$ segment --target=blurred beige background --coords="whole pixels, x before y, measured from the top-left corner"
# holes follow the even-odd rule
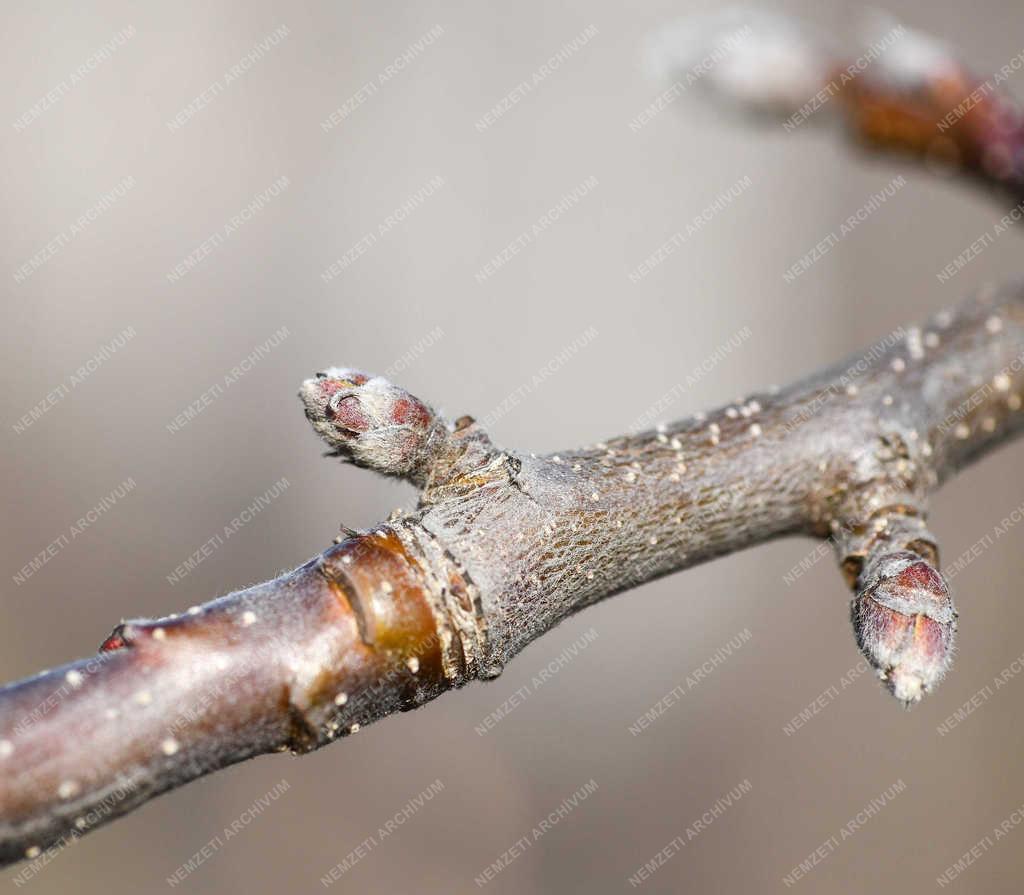
[[[297,564],[327,545],[340,523],[371,525],[412,492],[324,458],[294,395],[301,379],[331,362],[381,371],[400,363],[399,381],[451,413],[489,414],[591,326],[599,333],[492,426],[500,443],[543,452],[618,433],[740,328],[752,336],[665,412],[671,418],[804,374],[992,281],[1021,273],[1019,238],[1008,234],[944,286],[934,275],[1003,213],[967,187],[849,151],[823,126],[749,128],[685,97],[636,133],[627,127],[662,88],[644,77],[640,49],[649,31],[714,2],[578,3],[241,3],[231,3],[6,5],[0,77],[3,308],[0,431],[4,512],[0,542],[0,680],[14,679],[92,651],[121,617],[171,613]],[[599,788],[483,888],[494,893],[623,892],[638,869],[744,779],[753,789],[639,887],[656,892],[930,892],[944,870],[1024,802],[1021,756],[1024,683],[1018,677],[945,737],[935,727],[1024,651],[1022,531],[1013,531],[955,578],[962,617],[959,660],[943,687],[908,715],[863,674],[796,733],[782,728],[859,660],[847,619],[847,593],[829,556],[789,586],[782,577],[813,545],[783,541],[663,580],[593,608],[532,645],[494,684],[472,686],[301,760],[283,756],[251,761],[164,797],[67,849],[24,887],[33,893],[151,892],[283,778],[289,789],[175,888],[196,893],[320,892],[320,878],[437,778],[445,788],[330,887],[334,892],[477,892],[476,877],[590,778]],[[1024,501],[1018,445],[960,477],[935,500],[933,524],[951,561]],[[985,74],[1021,52],[1024,9],[1008,0],[970,5],[903,0],[891,12],[955,44]],[[1015,830],[952,884],[965,892],[1017,892],[1024,863],[1024,830]],[[908,185],[794,284],[781,273],[899,172]],[[626,274],[738,178],[753,185],[701,233],[637,284]],[[592,175],[599,186],[483,283],[474,275],[566,193]],[[180,582],[168,583],[173,569],[283,476],[290,483],[277,499]],[[482,133],[474,123],[564,44],[593,24],[592,40]],[[627,727],[745,628],[751,639],[638,737]],[[129,476],[137,486],[20,585],[17,571]],[[906,790],[790,888],[782,879],[898,780]],[[334,278],[320,275],[435,176],[445,183]],[[134,184],[26,278],[13,274],[127,177]],[[13,124],[119,31],[133,34],[26,126]],[[803,1],[783,5],[841,36],[858,13],[852,5]],[[533,676],[593,628],[597,636],[547,684],[532,688]],[[385,67],[437,24],[444,32],[382,86]],[[72,388],[74,372],[129,326],[136,334]],[[282,25],[288,33],[229,84],[224,73]],[[482,737],[473,728],[523,686],[530,697]],[[224,226],[282,176],[289,183],[225,238]],[[379,88],[328,131],[320,123],[370,81]],[[175,433],[167,424],[218,383],[221,393]],[[216,232],[223,236],[186,276],[167,276]],[[61,385],[67,393],[28,427],[15,424]],[[167,124],[213,83],[208,104],[172,130]],[[261,357],[228,387],[223,379],[254,350]],[[1007,86],[1024,97],[1023,73]],[[259,350],[283,326],[288,337]]]

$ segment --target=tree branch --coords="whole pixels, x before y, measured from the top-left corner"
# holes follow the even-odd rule
[[[901,699],[912,700],[933,685],[947,665],[955,621],[924,519],[928,493],[966,464],[1018,432],[1024,422],[1024,289],[994,291],[784,391],[757,395],[664,428],[542,457],[497,450],[470,417],[449,424],[417,399],[382,379],[336,370],[303,384],[306,413],[338,455],[423,486],[420,508],[343,541],[278,579],[221,598],[179,617],[123,623],[103,644],[100,654],[0,689],[0,761],[9,766],[0,783],[0,858],[9,863],[82,832],[193,778],[263,752],[308,752],[395,711],[412,709],[473,679],[492,677],[529,642],[586,605],[651,579],[785,534],[833,535],[847,580],[863,593],[853,609],[861,646]]]
[[[855,592],[852,614],[859,645],[896,696],[908,704],[933,687],[948,666],[957,617],[938,568],[938,548],[926,527],[927,497],[958,470],[1018,433],[1024,423],[1024,287],[1016,285],[986,293],[919,326],[899,331],[859,355],[781,391],[753,394],[743,401],[654,430],[542,457],[498,449],[470,416],[450,422],[400,387],[354,370],[330,369],[305,382],[300,393],[307,417],[337,457],[416,484],[422,493],[418,508],[339,542],[288,574],[169,618],[124,622],[104,643],[99,654],[0,689],[0,864],[34,857],[63,838],[80,835],[168,789],[259,753],[311,751],[393,712],[409,710],[472,680],[494,677],[527,644],[579,609],[648,580],[781,536],[799,534],[832,540],[845,579]]]

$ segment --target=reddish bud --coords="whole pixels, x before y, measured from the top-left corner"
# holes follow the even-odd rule
[[[957,615],[948,589],[942,577],[930,564],[915,553],[901,551],[884,555],[872,563],[861,577],[862,591],[852,602],[851,615],[859,647],[892,693],[908,707],[936,686],[949,666],[953,650]]]
[[[109,652],[125,648],[128,644],[121,635],[119,627],[103,641],[99,648],[99,652]]]
[[[444,424],[423,402],[385,379],[348,369],[330,368],[305,381],[299,393],[305,406],[306,415],[319,435],[332,447],[335,455],[344,457],[357,465],[418,481],[423,478],[433,450],[441,442],[435,436],[444,429]]]

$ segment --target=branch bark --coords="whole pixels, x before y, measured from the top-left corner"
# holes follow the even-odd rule
[[[337,453],[387,474],[406,476],[423,487],[419,509],[345,539],[281,578],[215,600],[182,616],[121,623],[94,656],[0,689],[0,859],[10,863],[91,828],[172,787],[261,752],[313,750],[393,712],[408,710],[475,679],[493,677],[525,645],[577,610],[640,583],[779,536],[798,534],[833,538],[847,579],[862,594],[854,604],[860,644],[900,697],[909,701],[934,684],[948,660],[954,618],[937,569],[937,547],[923,526],[929,493],[963,466],[1019,432],[1024,422],[1024,289],[1015,286],[988,293],[803,382],[650,431],[543,457],[498,450],[470,417],[449,424],[417,399],[382,379],[338,370],[303,384],[307,413]]]
[[[650,580],[773,538],[799,534],[833,541],[844,578],[855,594],[851,609],[858,643],[896,697],[909,704],[934,686],[948,666],[957,618],[938,568],[938,548],[926,525],[928,495],[959,470],[1018,433],[1024,425],[1024,286],[1012,285],[985,293],[916,327],[909,327],[807,380],[653,430],[541,457],[497,448],[472,417],[445,420],[419,399],[384,379],[346,369],[328,369],[302,385],[306,415],[337,457],[414,483],[422,492],[418,509],[341,540],[285,576],[211,601],[180,616],[121,623],[94,656],[0,688],[0,864],[34,857],[63,838],[78,836],[173,787],[254,755],[275,751],[310,752],[395,711],[406,711],[473,680],[492,678],[529,642],[592,603]]]

